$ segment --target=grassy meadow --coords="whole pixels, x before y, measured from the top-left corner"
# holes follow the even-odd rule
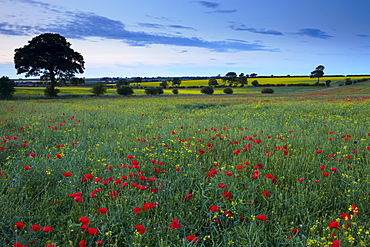
[[[170,97],[153,96],[61,98],[57,99],[18,99],[1,101],[0,120],[1,131],[0,156],[0,246],[79,246],[264,246],[368,246],[370,241],[370,188],[370,128],[370,82],[326,90],[285,94],[181,95]]]

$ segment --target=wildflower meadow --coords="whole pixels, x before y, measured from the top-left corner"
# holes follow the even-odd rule
[[[370,148],[370,132],[369,123],[370,109],[369,84],[364,84],[314,93],[259,95],[218,95],[99,97],[60,99],[30,99],[1,101],[0,120],[1,143],[0,148],[0,209],[0,246],[45,246],[49,247],[76,246],[297,246],[370,246],[369,218]]]

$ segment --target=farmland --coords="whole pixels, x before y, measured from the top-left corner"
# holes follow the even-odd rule
[[[370,113],[370,84],[367,82],[328,90],[296,91],[294,97],[286,92],[269,95],[254,94],[212,95],[183,95],[160,97],[147,96],[137,97],[92,97],[49,99],[43,98],[6,100],[1,101],[0,183],[1,187],[0,246],[267,246],[367,246],[370,241],[369,223],[370,143],[369,117]],[[29,95],[42,88],[18,89]],[[71,87],[71,94],[85,94]]]

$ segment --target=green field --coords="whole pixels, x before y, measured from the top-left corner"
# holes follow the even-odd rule
[[[259,93],[206,95],[183,93],[181,88],[179,95],[153,96],[129,97],[119,96],[110,88],[110,96],[47,99],[43,96],[27,99],[18,95],[42,94],[43,88],[19,88],[13,100],[2,100],[0,112],[0,189],[0,246],[45,246],[49,247],[120,246],[267,246],[368,246],[370,239],[370,186],[370,96],[370,82],[364,82],[349,86],[325,88],[308,92],[296,90],[293,95],[286,91],[265,95]],[[62,87],[61,96],[80,94],[85,96],[90,89]],[[240,88],[240,90],[251,90],[257,88]]]

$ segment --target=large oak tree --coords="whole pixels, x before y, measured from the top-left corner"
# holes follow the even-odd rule
[[[61,35],[52,33],[46,33],[35,37],[23,47],[15,49],[14,61],[17,74],[26,73],[25,77],[35,76],[39,76],[44,83],[49,84],[49,89],[48,91],[50,96],[56,96],[55,87],[63,84],[77,73],[84,73],[84,60],[82,55],[71,48],[71,44]]]

